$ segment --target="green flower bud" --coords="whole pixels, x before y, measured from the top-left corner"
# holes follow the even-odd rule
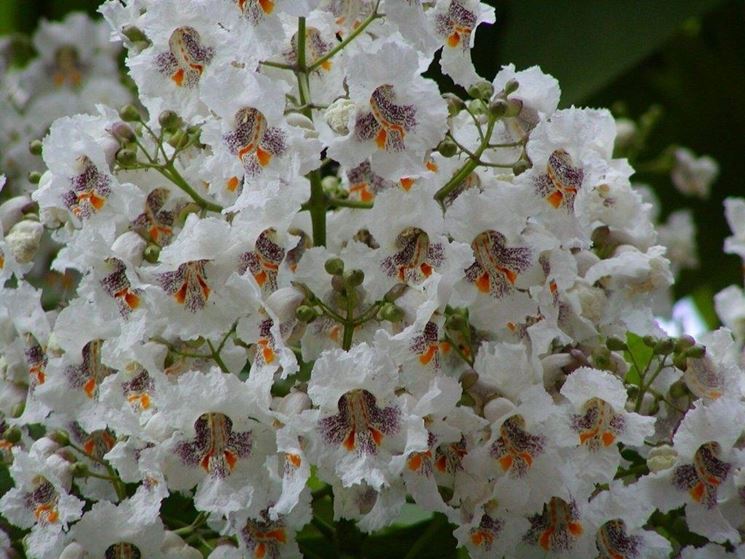
[[[507,117],[514,117],[518,116],[521,112],[523,107],[523,102],[519,99],[508,99],[507,102],[508,105],[507,110],[504,116]]]
[[[397,322],[403,319],[405,315],[404,310],[392,303],[385,303],[381,308],[378,315],[381,320],[392,322]]]
[[[706,353],[706,349],[705,346],[695,345],[686,350],[685,355],[690,358],[696,359],[704,357]]]
[[[494,87],[490,82],[482,81],[472,85],[468,89],[468,93],[472,98],[486,100],[490,98],[494,93]]]
[[[468,322],[466,318],[458,314],[453,314],[448,317],[445,322],[445,327],[450,330],[461,331],[465,330],[468,326]]]
[[[168,144],[177,149],[184,148],[188,144],[189,138],[187,134],[184,130],[178,129],[170,135],[167,141]]]
[[[446,100],[448,111],[449,116],[454,116],[456,115],[465,108],[465,104],[462,99],[455,95],[451,93],[446,93],[442,97]]]
[[[130,126],[124,122],[117,122],[112,125],[111,129],[111,133],[114,138],[118,140],[122,144],[128,144],[134,141],[136,136],[134,132]]]
[[[687,359],[685,354],[675,354],[673,358],[673,365],[677,368],[685,372],[687,368]]]
[[[623,351],[628,349],[627,345],[622,339],[611,337],[606,340],[606,346],[609,350],[614,351]]]
[[[88,477],[90,472],[89,468],[86,463],[80,462],[75,462],[71,468],[71,472],[73,477]]]
[[[514,175],[518,176],[529,169],[530,169],[531,165],[530,161],[526,159],[519,159],[513,166],[512,170]]]
[[[155,244],[151,243],[146,246],[143,253],[143,257],[147,262],[151,263],[155,263],[158,261],[160,252],[161,251],[161,247]]]
[[[36,171],[31,171],[33,172],[29,172],[27,177],[30,183],[35,184],[39,184],[42,174]]]
[[[399,283],[390,288],[388,292],[384,296],[384,300],[387,302],[394,302],[403,295],[408,288],[407,284]]]
[[[670,387],[669,392],[672,397],[676,399],[684,397],[690,394],[687,386],[684,381],[680,380],[673,383]]]
[[[343,279],[346,286],[351,287],[355,287],[360,286],[364,282],[365,276],[364,272],[359,269],[354,269],[350,270],[343,271]]]
[[[19,417],[24,413],[25,409],[25,402],[20,402],[18,403],[12,407],[11,412],[11,417],[17,418]]]
[[[437,147],[437,151],[442,155],[447,158],[453,157],[458,151],[458,147],[452,140],[446,139],[440,142]]]
[[[486,114],[488,110],[488,105],[482,100],[478,99],[474,99],[469,101],[467,106],[470,112],[476,115],[481,115]]]
[[[42,155],[43,144],[40,140],[36,139],[29,142],[29,150],[31,154],[38,156]]]
[[[5,431],[2,438],[6,441],[12,444],[16,444],[21,440],[22,434],[21,430],[17,426],[13,426]]]
[[[665,338],[660,340],[654,345],[653,349],[653,353],[659,355],[667,355],[673,352],[674,348],[674,341],[670,338]]]
[[[140,113],[136,107],[130,104],[128,104],[121,108],[119,112],[119,115],[122,120],[126,122],[134,122],[141,121],[141,117]]]
[[[318,314],[314,308],[310,306],[306,305],[300,305],[296,310],[296,316],[299,321],[306,323],[310,323],[318,317]]]
[[[137,163],[137,155],[135,151],[127,148],[123,148],[118,150],[116,154],[116,160],[119,164],[123,166],[127,166],[132,165]]]
[[[495,118],[499,118],[503,116],[507,113],[509,106],[506,100],[501,98],[497,98],[490,102],[488,106],[489,113]]]
[[[505,84],[503,88],[504,95],[507,96],[509,95],[515,91],[519,88],[519,84],[517,80],[513,79],[509,79]]]
[[[332,289],[339,293],[343,293],[346,291],[346,287],[344,279],[341,275],[334,275],[331,280]]]
[[[324,264],[324,268],[327,273],[331,275],[339,275],[343,274],[344,270],[344,264],[343,260],[337,257],[333,257],[328,259]]]
[[[70,442],[68,434],[64,431],[56,431],[50,434],[49,438],[59,445],[62,446],[67,446]]]
[[[683,335],[676,341],[675,346],[675,352],[680,353],[695,345],[695,339],[689,335]]]
[[[174,132],[179,129],[180,129],[183,124],[181,117],[175,112],[171,110],[164,110],[159,114],[158,121],[163,130],[167,132]]]
[[[657,341],[654,337],[647,335],[642,338],[642,342],[647,346],[652,348],[656,345]]]

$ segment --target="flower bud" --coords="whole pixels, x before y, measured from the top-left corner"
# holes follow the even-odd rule
[[[148,262],[153,263],[157,262],[160,254],[161,248],[160,246],[151,243],[146,246],[143,253],[143,258]]]
[[[37,221],[25,219],[19,222],[12,227],[6,238],[6,242],[16,261],[20,264],[25,264],[31,262],[36,254],[40,245],[44,229],[43,225]]]
[[[529,169],[530,169],[531,165],[530,161],[526,159],[519,159],[513,166],[512,170],[514,175],[518,176]]]
[[[123,147],[130,143],[134,141],[136,136],[133,130],[129,125],[124,122],[119,121],[114,123],[111,128],[111,134]]]
[[[669,469],[673,467],[677,459],[678,453],[671,445],[661,445],[650,450],[647,459],[647,466],[652,474],[654,473]]]
[[[383,298],[387,302],[394,302],[403,295],[406,291],[408,287],[406,284],[400,283],[390,288],[386,293]]]
[[[30,171],[27,176],[28,180],[31,184],[39,184],[40,181],[42,176],[40,172],[34,171]]]
[[[334,275],[331,280],[332,289],[342,294],[346,289],[345,283],[342,275]]]
[[[178,129],[170,135],[167,141],[168,144],[177,149],[184,148],[188,144],[189,140],[188,134],[184,130]]]
[[[344,270],[344,264],[343,260],[337,257],[333,257],[328,259],[324,264],[324,268],[327,273],[331,275],[339,275],[343,274]]]
[[[0,205],[0,224],[2,225],[4,233],[7,233],[13,225],[24,218],[24,214],[29,208],[33,207],[34,202],[26,195],[22,195],[11,198]]]
[[[515,405],[509,399],[498,397],[487,402],[484,406],[483,413],[484,417],[492,423],[501,417],[515,410]]]
[[[135,151],[127,148],[123,148],[118,150],[116,154],[116,160],[120,165],[125,166],[134,165],[137,161],[137,155]]]
[[[519,87],[519,82],[514,79],[509,79],[505,84],[503,88],[503,92],[505,96],[507,96],[516,91]]]
[[[465,108],[465,103],[457,95],[450,93],[446,93],[441,96],[446,100],[448,111],[449,116],[454,116],[456,115]]]
[[[22,434],[21,430],[15,425],[4,432],[2,438],[6,441],[12,444],[18,443],[21,440]]]
[[[86,463],[81,462],[77,462],[72,465],[71,469],[71,473],[73,477],[87,477],[90,472],[89,468]]]
[[[141,116],[138,110],[134,105],[128,104],[121,108],[119,112],[119,115],[122,120],[126,122],[136,122],[141,120]]]
[[[676,399],[688,396],[690,392],[687,386],[684,381],[680,380],[675,382],[671,385],[669,389],[669,393],[672,397]]]
[[[162,129],[167,132],[174,132],[182,126],[183,122],[177,113],[171,110],[164,110],[159,114],[158,121]]]
[[[60,555],[58,559],[84,559],[86,555],[85,549],[79,544],[77,542],[73,542],[66,546]]]
[[[609,350],[614,351],[623,351],[628,349],[627,345],[622,339],[611,337],[606,340],[606,346]]]
[[[20,417],[24,412],[25,410],[25,402],[21,401],[14,405],[11,409],[11,417],[16,418]]]
[[[351,116],[357,107],[354,102],[348,99],[340,98],[331,103],[324,113],[324,120],[335,133],[339,135],[345,135],[349,133],[348,124]]]
[[[508,105],[507,110],[504,116],[507,117],[514,117],[518,116],[521,112],[523,107],[523,102],[519,99],[508,99],[507,102]]]
[[[485,115],[488,111],[488,107],[484,101],[480,99],[474,99],[469,101],[467,105],[470,112],[476,115]]]
[[[276,408],[279,412],[289,416],[295,416],[312,407],[312,403],[308,395],[304,392],[296,390],[292,390],[289,394],[281,398]]]
[[[495,118],[499,118],[505,115],[509,107],[507,101],[501,98],[497,98],[489,103],[488,108],[490,114]]]
[[[458,151],[458,147],[452,140],[446,139],[440,142],[437,147],[437,151],[442,155],[447,158],[453,157]]]
[[[360,286],[364,282],[365,276],[364,272],[359,269],[354,269],[350,270],[343,271],[343,279],[346,286],[351,287],[355,287]]]
[[[147,242],[139,235],[133,231],[127,231],[116,238],[111,247],[112,253],[117,257],[123,260],[131,262],[138,267],[142,262],[143,254],[147,246]]]
[[[473,370],[468,370],[461,374],[459,381],[464,390],[467,390],[475,385],[479,381],[479,376],[477,372]]]
[[[392,322],[397,322],[401,320],[405,317],[405,313],[403,309],[399,307],[392,303],[385,303],[380,309],[378,315],[381,320]]]
[[[695,340],[692,336],[688,335],[683,335],[676,341],[675,346],[675,352],[680,353],[695,345]]]
[[[687,368],[687,358],[685,354],[677,354],[673,356],[673,366],[685,372]]]
[[[340,194],[340,181],[338,177],[334,176],[326,176],[321,181],[321,185],[324,191],[325,192],[332,195],[337,196]]]
[[[656,345],[657,341],[655,338],[649,335],[647,335],[642,338],[642,342],[648,347],[652,347],[652,348]]]
[[[449,316],[446,320],[445,325],[447,329],[459,331],[463,330],[468,327],[468,322],[466,318],[458,314],[454,314]]]
[[[49,438],[61,446],[67,446],[70,442],[68,434],[64,431],[59,430],[52,433],[48,436]]]
[[[318,314],[314,308],[310,306],[306,305],[301,305],[296,309],[295,314],[298,320],[305,323],[310,323],[318,317]]]
[[[468,93],[472,98],[485,100],[490,98],[494,93],[494,87],[490,82],[486,81],[482,81],[472,85],[468,89]]]
[[[704,357],[706,353],[706,349],[705,346],[695,345],[686,350],[685,355],[690,358],[696,359]]]
[[[43,145],[41,141],[36,139],[29,142],[29,150],[31,154],[38,156],[42,155]]]
[[[674,341],[670,338],[665,338],[660,340],[654,345],[653,349],[653,353],[659,355],[667,355],[673,352],[674,346]]]

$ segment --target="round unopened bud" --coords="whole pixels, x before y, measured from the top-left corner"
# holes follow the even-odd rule
[[[281,399],[277,407],[277,411],[289,416],[295,416],[312,407],[312,402],[308,395],[304,392],[296,390],[292,391]]]
[[[513,165],[512,169],[514,176],[518,176],[528,170],[531,166],[531,162],[526,159],[520,159]]]
[[[672,468],[675,464],[678,456],[677,452],[671,445],[661,445],[650,450],[647,459],[647,466],[652,473],[654,473]]]
[[[159,114],[158,121],[163,130],[170,132],[174,132],[182,126],[183,122],[177,113],[171,110],[164,110]]]
[[[453,157],[458,151],[458,147],[452,140],[446,139],[440,142],[437,147],[437,151],[442,155],[447,158]]]
[[[73,477],[87,477],[90,472],[88,465],[82,462],[77,462],[72,465],[71,469],[71,473]]]
[[[42,155],[43,145],[41,141],[36,139],[29,142],[29,150],[31,154],[38,156]]]
[[[491,101],[488,106],[489,113],[494,117],[498,118],[503,116],[506,114],[509,107],[507,101],[501,98],[498,98]]]
[[[485,100],[490,98],[494,93],[494,87],[490,82],[486,81],[482,81],[471,85],[468,89],[468,93],[472,98]]]
[[[653,336],[647,335],[642,338],[642,342],[647,346],[652,348],[656,345],[657,341]]]
[[[673,352],[674,348],[674,341],[670,338],[665,338],[658,341],[653,348],[653,353],[659,355],[667,355]]]
[[[324,120],[335,133],[341,135],[345,135],[349,133],[348,127],[350,118],[357,108],[354,102],[345,98],[340,98],[331,103],[324,113]]]
[[[622,351],[628,349],[627,343],[618,338],[614,337],[609,337],[606,341],[606,346],[609,350],[614,351]]]
[[[295,314],[298,320],[302,322],[309,323],[316,319],[318,316],[318,314],[314,308],[310,306],[306,305],[301,305],[296,309]]]
[[[120,142],[120,144],[126,145],[134,141],[136,137],[134,131],[129,125],[122,121],[114,123],[111,128],[111,132],[112,136]]]
[[[189,140],[188,134],[184,130],[178,129],[170,135],[167,141],[168,144],[177,149],[184,148],[188,144]]]
[[[360,286],[364,282],[365,276],[364,272],[359,269],[354,269],[350,270],[343,271],[343,277],[345,285],[351,287],[355,287]]]
[[[521,113],[523,108],[523,104],[522,100],[518,99],[508,99],[507,102],[508,105],[507,110],[504,116],[507,117],[516,117]]]
[[[17,402],[11,409],[11,416],[15,418],[19,417],[24,413],[25,409],[25,402]]]
[[[69,445],[70,441],[69,439],[69,435],[64,431],[59,430],[51,433],[48,437],[59,445],[61,446],[65,446]]]
[[[676,341],[675,346],[675,352],[680,353],[695,345],[695,340],[692,336],[688,335],[683,335]]]
[[[485,115],[488,110],[488,106],[483,100],[479,99],[474,99],[469,101],[467,105],[470,112],[476,115]]]
[[[161,247],[155,244],[151,243],[146,246],[143,252],[143,257],[147,262],[154,263],[158,261],[161,249]]]
[[[685,355],[690,358],[696,359],[704,357],[706,353],[706,349],[705,346],[695,345],[686,350]]]
[[[385,303],[381,308],[378,314],[381,320],[392,322],[397,322],[401,320],[405,317],[405,313],[403,309],[392,303]]]
[[[673,366],[683,371],[687,371],[687,358],[685,354],[675,354],[673,357]]]
[[[337,257],[327,259],[324,264],[324,268],[327,273],[331,275],[339,275],[343,274],[344,270],[344,263],[342,259]]]
[[[25,264],[31,262],[39,249],[44,229],[43,225],[37,221],[24,219],[13,226],[5,239],[8,247],[17,262],[21,264]]]
[[[467,390],[474,386],[479,380],[479,376],[477,372],[473,370],[468,370],[461,374],[459,381],[464,390]]]
[[[147,42],[148,40],[146,36],[142,30],[137,27],[133,25],[127,25],[122,28],[122,35],[134,43],[139,42]]]
[[[442,97],[444,98],[447,104],[448,113],[451,117],[456,115],[465,108],[465,104],[463,100],[455,94],[449,93],[445,93]]]
[[[16,426],[13,426],[5,431],[2,436],[4,440],[12,444],[18,443],[21,440],[22,434],[21,430]]]
[[[116,160],[120,165],[125,166],[134,165],[137,161],[137,155],[135,151],[127,148],[124,148],[117,151],[116,156]]]
[[[133,122],[140,121],[141,117],[140,113],[136,107],[130,104],[128,104],[121,108],[119,112],[119,115],[122,120],[126,122]]]
[[[39,184],[40,180],[41,180],[42,174],[36,171],[32,171],[27,174],[28,181],[32,184]]]
[[[673,383],[669,388],[669,392],[672,397],[676,399],[688,396],[690,392],[687,386],[684,381],[680,380]]]
[[[340,275],[334,275],[331,280],[332,289],[342,294],[346,289],[344,278]]]
[[[519,88],[519,82],[514,79],[510,79],[504,84],[503,91],[505,96],[509,95],[514,92]]]

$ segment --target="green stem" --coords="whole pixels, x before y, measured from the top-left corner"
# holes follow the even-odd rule
[[[277,62],[269,61],[260,61],[259,64],[270,67],[287,70],[295,70],[295,68],[291,65]]]
[[[229,373],[229,370],[221,358],[218,350],[217,352],[211,341],[207,339],[207,343],[211,351],[211,357],[217,364],[224,373]]]
[[[495,118],[490,116],[489,119],[486,133],[478,149],[469,158],[466,162],[459,170],[443,187],[439,189],[435,195],[435,199],[442,205],[445,198],[463,182],[481,163],[479,158],[487,148],[496,122]]]
[[[198,205],[204,209],[219,213],[224,209],[222,207],[201,197],[188,183],[180,174],[174,166],[173,162],[169,162],[160,169],[159,172],[174,183],[177,186],[191,197]]]
[[[357,37],[376,19],[382,17],[377,11],[380,1],[378,0],[372,12],[365,20],[337,45],[325,54],[313,62],[307,69],[310,72],[315,70],[333,57],[342,50]]]
[[[313,239],[314,246],[326,246],[326,215],[328,206],[328,202],[321,183],[320,170],[315,170],[308,174],[311,191],[308,206],[311,216]]]
[[[342,347],[346,352],[351,348],[352,344],[354,331],[355,327],[353,314],[354,310],[355,297],[354,288],[349,288],[348,286],[346,296],[346,318],[343,324],[344,327],[343,332]]]
[[[373,206],[373,202],[366,202],[358,200],[354,200],[335,198],[328,198],[328,206],[346,207],[350,208],[367,209],[371,209]]]

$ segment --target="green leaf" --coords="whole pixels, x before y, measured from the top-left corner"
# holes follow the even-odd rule
[[[641,382],[641,372],[646,369],[652,358],[654,349],[644,344],[642,337],[628,331],[626,339],[628,350],[624,352],[624,359],[630,364],[630,368],[626,375],[625,380],[626,383],[639,386]],[[637,370],[636,363],[643,370],[641,371]]]

